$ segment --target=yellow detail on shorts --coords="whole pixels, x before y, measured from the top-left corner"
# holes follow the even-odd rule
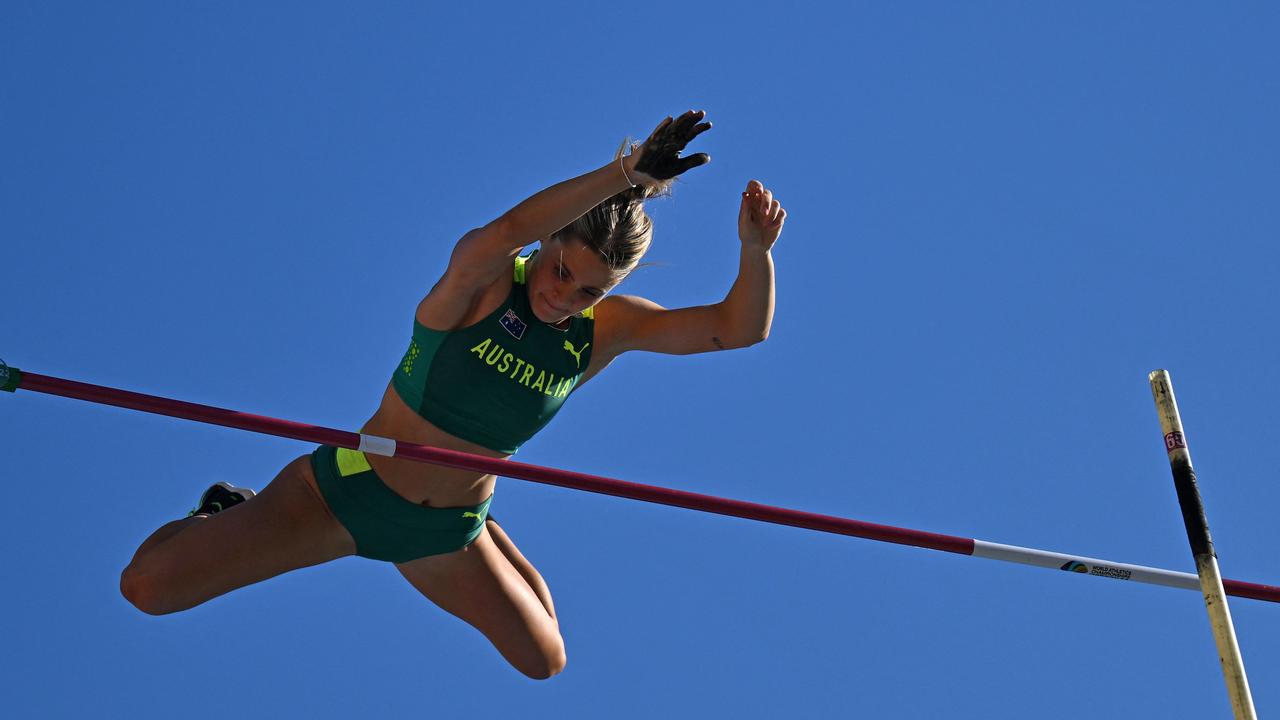
[[[338,448],[336,454],[336,462],[341,476],[346,477],[362,472],[369,471],[372,469],[363,453],[361,452],[344,448]]]

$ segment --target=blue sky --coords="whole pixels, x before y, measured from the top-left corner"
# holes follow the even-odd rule
[[[650,210],[658,227],[649,260],[622,288],[672,307],[720,300],[737,272],[736,205],[748,178],[766,181],[791,213],[775,253],[778,305],[770,341],[747,350],[698,357],[626,356],[584,389],[518,459],[769,504],[1172,569],[1193,570],[1146,377],[1157,366],[1171,370],[1225,576],[1278,584],[1274,412],[1277,405],[1280,128],[1280,11],[1265,3],[932,3],[451,6],[416,3],[5,3],[0,30],[0,235],[4,240],[0,358],[30,371],[354,430],[371,414],[408,339],[415,304],[441,273],[455,239],[538,189],[604,163],[624,136],[642,137],[665,115],[703,107],[716,127],[696,142],[714,157]],[[248,717],[483,713],[494,717],[1227,717],[1229,709],[1203,604],[1196,593],[1110,582],[501,480],[494,511],[552,586],[568,645],[568,670],[543,684],[513,672],[475,631],[426,603],[388,565],[352,558],[272,580],[171,617],[146,617],[117,594],[118,574],[139,542],[218,479],[260,487],[309,445],[28,393],[0,397],[9,494],[0,515],[9,581],[1,599],[6,667],[0,697],[21,716]],[[1280,607],[1240,600],[1231,605],[1260,714],[1280,708]]]

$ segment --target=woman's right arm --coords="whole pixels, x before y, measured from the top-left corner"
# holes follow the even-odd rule
[[[602,200],[629,187],[617,161],[593,171],[542,190],[483,227],[469,231],[456,243],[444,274],[421,301],[416,310],[417,321],[427,327],[444,330],[460,325],[476,304],[482,302],[488,290],[494,289],[504,277],[511,277],[513,258],[525,246],[548,236],[587,212]]]
[[[677,157],[689,141],[711,126],[702,122],[706,112],[689,110],[677,119],[666,118],[634,153],[592,171],[549,187],[526,199],[484,227],[469,232],[459,241],[452,254],[447,274],[468,285],[486,286],[510,270],[512,258],[526,245],[546,238],[588,212],[599,203],[631,187],[631,183],[650,184],[671,178],[710,159],[702,153],[684,158]]]
[[[528,198],[485,226],[468,232],[456,245],[450,259],[448,273],[481,284],[487,284],[510,270],[512,259],[525,246],[546,238],[583,215],[604,200],[630,187],[618,162],[614,161],[593,171],[549,187]]]

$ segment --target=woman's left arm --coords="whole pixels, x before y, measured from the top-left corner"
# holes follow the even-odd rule
[[[787,213],[761,182],[752,180],[743,194],[738,221],[739,238],[742,244],[738,276],[725,299],[717,304],[669,310],[644,298],[622,295],[609,297],[600,303],[596,317],[608,326],[609,345],[605,352],[611,357],[633,349],[672,354],[689,354],[746,347],[767,339],[774,310],[774,271],[771,250],[780,235]]]

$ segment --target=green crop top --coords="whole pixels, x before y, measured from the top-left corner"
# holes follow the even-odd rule
[[[504,454],[512,454],[551,420],[580,379],[589,364],[595,319],[590,309],[570,319],[566,330],[540,322],[532,311],[525,282],[525,257],[516,257],[512,290],[505,301],[487,317],[470,326],[450,331],[432,330],[415,321],[412,340],[391,381],[400,398],[423,418],[452,435]]]

